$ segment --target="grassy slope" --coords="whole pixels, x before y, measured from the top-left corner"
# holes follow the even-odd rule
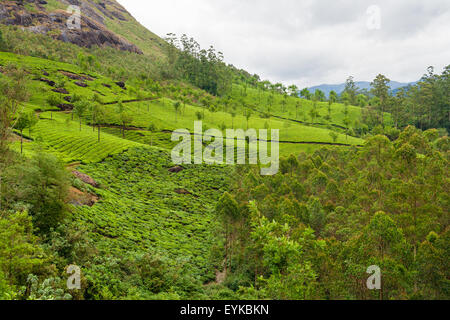
[[[30,133],[26,129],[23,135],[34,140],[24,142],[25,155],[31,156],[38,148],[53,153],[66,163],[81,162],[77,169],[88,174],[101,183],[101,188],[94,190],[101,199],[94,207],[82,206],[73,207],[73,219],[82,224],[86,224],[102,255],[121,257],[131,252],[142,253],[154,250],[175,262],[183,258],[193,276],[205,282],[214,280],[216,268],[211,259],[212,246],[220,242],[220,237],[215,228],[218,223],[214,215],[215,201],[226,189],[232,168],[216,166],[186,166],[186,170],[177,174],[168,173],[168,168],[173,167],[168,150],[146,145],[126,139],[122,139],[115,129],[102,129],[101,142],[97,143],[97,132],[83,122],[80,132],[78,119],[71,121],[71,113],[45,111],[39,113],[40,120]],[[13,61],[33,73],[45,71],[49,73],[48,79],[56,79],[59,69],[80,73],[77,67],[29,57],[23,57],[0,53],[0,65]],[[25,106],[25,111],[38,110],[51,110],[45,103],[45,97],[53,88],[39,81],[32,81],[30,88],[32,94],[31,99]],[[93,86],[83,88],[73,85],[74,80],[68,80],[66,87],[69,91],[89,97],[93,95]],[[104,99],[117,99],[116,94],[126,98],[126,92],[118,92],[116,88],[110,89],[103,87]],[[98,82],[111,83],[110,80],[94,74]],[[188,190],[192,195],[175,193],[176,188]],[[19,141],[14,141],[13,148],[18,151],[20,147]],[[129,131],[127,137],[135,132]],[[159,133],[164,136],[164,141],[168,135]]]
[[[164,255],[173,259],[183,259],[190,264],[196,276],[201,277],[203,281],[214,279],[215,269],[210,263],[209,257],[213,245],[220,241],[214,232],[217,221],[214,215],[214,205],[219,196],[227,189],[230,169],[226,167],[186,166],[186,170],[179,173],[169,173],[167,169],[171,166],[171,160],[167,152],[153,148],[138,148],[122,154],[114,156],[101,163],[92,164],[79,168],[102,184],[103,189],[98,192],[102,199],[93,208],[82,207],[77,210],[77,220],[83,221],[94,227],[94,237],[99,248],[104,252],[124,254],[130,251],[146,252],[151,249],[156,249]],[[194,195],[180,195],[174,191],[181,188],[187,190]]]
[[[286,106],[283,111],[282,101],[285,97],[276,93],[271,107],[268,102],[271,93],[267,91],[262,91],[252,88],[247,88],[245,93],[244,87],[237,85],[233,85],[233,96],[241,98],[248,104],[255,107],[258,111],[267,112],[270,110],[270,114],[288,119],[298,120],[307,123],[312,123],[309,113],[313,107],[313,101],[288,96],[286,102]],[[346,106],[340,103],[334,103],[331,107],[331,122],[324,119],[328,112],[328,102],[318,102],[317,107],[320,117],[315,119],[315,123],[319,123],[325,126],[330,125],[335,125],[345,127],[344,120],[347,116],[350,121],[350,127],[354,129],[356,121],[360,121],[361,115],[361,108],[354,106]],[[392,120],[390,114],[386,112],[385,117],[386,125],[392,125]],[[296,112],[296,104],[300,101],[300,106]],[[344,115],[346,107],[348,111],[348,116]]]
[[[24,149],[29,153],[38,148],[43,148],[59,157],[65,163],[76,162],[89,163],[102,161],[109,156],[122,152],[133,147],[141,146],[139,143],[131,141],[112,135],[105,133],[101,133],[101,141],[98,142],[97,135],[97,131],[94,132],[90,126],[82,125],[81,130],[76,122],[65,120],[70,119],[67,115],[63,115],[54,113],[51,120],[50,113],[41,113],[41,119],[36,126],[32,130],[30,135],[27,129],[24,133],[27,137],[29,135],[34,139],[35,143],[25,143]],[[14,149],[19,150],[19,143],[15,142]]]
[[[215,271],[220,261],[210,258],[214,244],[220,243],[220,236],[216,231],[217,220],[214,214],[214,206],[217,199],[227,188],[233,172],[233,167],[209,166],[186,166],[186,170],[176,174],[169,173],[168,168],[172,166],[169,150],[175,145],[170,140],[170,133],[161,131],[182,128],[192,129],[196,114],[204,109],[197,105],[187,105],[185,110],[176,119],[172,99],[164,98],[157,101],[126,103],[125,107],[133,116],[132,126],[147,128],[152,122],[159,128],[158,132],[152,133],[146,130],[128,130],[124,140],[118,128],[102,128],[101,143],[97,143],[97,133],[89,125],[89,114],[82,119],[81,132],[76,116],[72,122],[70,113],[51,111],[45,100],[51,92],[52,87],[35,79],[30,83],[31,98],[24,108],[29,111],[40,109],[40,121],[30,134],[26,129],[24,134],[34,139],[25,143],[25,154],[30,155],[39,147],[57,155],[65,163],[81,162],[77,169],[88,174],[101,183],[102,187],[94,190],[100,197],[100,201],[92,207],[85,206],[73,207],[74,219],[87,225],[102,255],[122,256],[130,252],[144,253],[152,249],[175,261],[182,259],[189,265],[192,275],[204,282],[214,280]],[[254,114],[249,121],[250,127],[261,129],[268,123],[271,129],[280,129],[281,139],[292,141],[331,142],[328,129],[313,127],[274,118],[264,119]],[[86,82],[88,87],[82,88],[74,84],[75,80],[67,79],[65,87],[71,95],[75,93],[90,99],[95,93],[100,94],[104,102],[132,99],[132,85],[127,83],[128,90],[122,90],[110,79],[97,74],[90,74],[95,80]],[[77,66],[36,58],[0,53],[0,65],[14,62],[22,66],[35,77],[41,76],[44,70],[49,73],[48,79],[57,80],[62,70],[80,74],[84,73]],[[217,128],[223,124],[230,129],[232,120],[229,114],[221,111],[213,113],[205,111],[204,127]],[[311,152],[322,146],[302,144],[281,144],[281,155],[287,155],[301,151]],[[108,111],[108,124],[117,124],[116,104],[104,106]],[[363,140],[339,134],[338,143],[363,144]],[[234,128],[247,128],[246,119],[240,113],[234,120]],[[175,192],[176,189],[184,189],[193,194],[181,195]],[[19,151],[20,143],[16,141],[13,147]],[[110,84],[111,88],[103,87],[103,83]]]
[[[173,106],[174,101],[168,98],[163,98],[159,100],[129,103],[125,103],[125,109],[133,115],[132,127],[148,128],[150,124],[156,125],[159,131],[186,128],[193,131],[193,124],[196,119],[196,113],[203,112],[203,107],[196,105],[188,105],[176,118]],[[267,126],[271,129],[280,129],[280,141],[301,142],[318,142],[333,143],[329,129],[314,127],[275,118],[265,119],[255,113],[250,119],[249,128],[262,129]],[[75,85],[76,80],[66,79],[65,88],[69,91],[69,95],[76,94],[89,98],[98,93],[104,102],[111,102],[136,98],[131,93],[131,87],[127,84],[128,90],[122,90],[110,79],[94,73],[89,75],[93,77],[95,81],[86,81],[89,87],[83,88]],[[41,77],[44,70],[50,74],[44,78],[56,81],[61,75],[58,69],[80,74],[84,73],[79,67],[65,63],[59,63],[43,59],[23,56],[7,53],[0,53],[0,64],[5,65],[9,62],[13,62],[22,66],[32,73],[35,78]],[[30,87],[32,92],[30,101],[26,104],[27,108],[38,110],[56,110],[47,104],[46,99],[53,88],[42,82],[33,80]],[[219,128],[224,125],[228,128],[232,128],[232,116],[224,111],[213,112],[205,111],[204,128]],[[312,151],[321,146],[314,146],[302,144],[282,143],[280,147],[281,154],[285,156],[302,151]],[[73,122],[69,119],[70,115],[61,113],[56,116],[54,112],[54,127],[66,127],[76,130],[78,119]],[[119,125],[117,114],[117,105],[113,104],[105,106],[108,111],[106,124]],[[155,140],[155,145],[164,146],[170,149],[174,145],[170,141],[170,132],[165,135],[161,132]],[[358,145],[363,144],[364,140],[352,137],[347,137],[341,132],[336,143]],[[149,139],[140,139],[151,134],[146,130],[142,130],[137,137],[136,133],[127,135],[128,139],[142,143],[154,142]],[[241,128],[246,129],[248,123],[241,112],[234,118],[234,128]],[[88,153],[75,160],[90,162],[98,159],[99,153],[92,155]],[[62,159],[74,159],[81,155],[65,150]],[[45,135],[41,135],[44,142],[52,148],[53,141]],[[49,124],[38,124],[38,130],[49,130]],[[91,144],[96,141],[96,133],[90,133]],[[90,117],[88,112],[82,123],[87,124]],[[51,114],[42,114],[43,118],[51,118]],[[112,88],[107,88],[101,84],[109,84]],[[150,95],[150,91],[143,94]],[[89,133],[89,128],[84,130]],[[107,154],[102,152],[101,156]]]

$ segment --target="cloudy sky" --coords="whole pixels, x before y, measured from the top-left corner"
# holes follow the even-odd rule
[[[358,81],[370,81],[379,73],[383,73],[392,80],[406,82],[418,80],[431,64],[440,72],[450,61],[450,0],[444,0],[267,0],[166,0],[162,1],[118,0],[140,22],[154,33],[163,36],[170,32],[180,35],[184,33],[195,38],[204,47],[213,46],[224,53],[226,61],[272,81],[280,81],[286,84],[294,83],[301,87],[311,86],[326,83],[342,83],[351,74]]]

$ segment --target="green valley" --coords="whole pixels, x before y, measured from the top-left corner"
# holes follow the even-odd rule
[[[372,82],[370,90],[359,90],[350,76],[341,94],[299,89],[297,85],[271,82],[225,62],[224,55],[213,47],[205,50],[191,37],[169,33],[164,39],[142,26],[118,1],[81,0],[80,29],[67,28],[66,21],[74,13],[65,11],[72,1],[0,1],[0,300],[429,300],[446,300],[450,298],[449,195],[450,65],[438,74],[431,67],[418,83],[392,92],[389,79],[380,73]],[[228,130],[270,132],[267,138],[255,142],[279,144],[278,171],[273,175],[260,175],[261,157],[256,164],[199,164],[175,163],[172,152],[179,142],[171,138],[175,131],[187,130],[194,141],[194,125],[201,120],[204,132],[211,128],[225,136]],[[380,267],[384,286],[373,291],[366,287],[369,266]],[[69,265],[81,268],[76,290],[67,285]],[[236,154],[246,161],[251,156],[235,146]],[[203,152],[210,151],[214,141],[200,143]],[[243,143],[248,148],[252,142],[244,133]],[[279,141],[273,138],[274,131],[279,132]]]

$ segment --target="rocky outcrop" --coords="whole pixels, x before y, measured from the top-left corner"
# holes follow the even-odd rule
[[[69,94],[69,92],[64,88],[56,88],[51,90],[54,91],[52,92],[63,94]]]
[[[53,87],[54,85],[55,87],[55,82],[51,80],[44,78],[40,78],[39,81],[47,83],[48,85]]]
[[[184,168],[180,166],[177,166],[173,167],[167,170],[170,172],[173,173],[178,173],[184,170]]]
[[[90,185],[95,188],[97,188],[100,186],[99,183],[89,176],[76,170],[75,170],[71,172],[74,175],[80,180],[85,183]]]
[[[56,106],[62,111],[71,111],[75,108],[73,104],[67,104],[63,103]]]
[[[71,72],[60,70],[59,71],[60,73],[64,75],[70,79],[75,80],[88,81],[92,81],[95,80],[91,77],[86,75],[80,74],[76,74]]]
[[[122,21],[127,19],[125,15],[129,16],[124,8],[115,2],[106,0],[99,3],[92,0],[59,0],[62,8],[66,8],[70,5],[76,5],[80,7],[81,11],[81,29],[68,29],[67,22],[72,14],[61,9],[50,12],[47,10],[46,1],[40,0],[23,0],[21,1],[4,1],[0,2],[0,23],[7,25],[16,25],[35,33],[46,34],[61,41],[70,42],[82,47],[103,46],[107,46],[126,51],[142,54],[142,51],[135,45],[108,29],[105,24],[105,17]]]

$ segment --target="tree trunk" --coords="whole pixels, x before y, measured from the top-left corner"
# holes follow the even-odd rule
[[[98,142],[100,142],[100,125],[98,125]]]
[[[227,273],[228,267],[228,223],[226,226],[226,234],[225,251],[225,276],[227,276],[228,272]]]
[[[23,154],[23,130],[19,131],[21,132],[21,154]]]

